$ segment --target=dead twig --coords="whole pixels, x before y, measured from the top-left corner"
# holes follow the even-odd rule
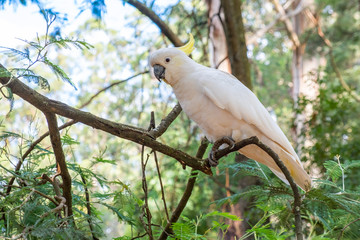
[[[162,181],[160,170],[159,166],[156,152],[154,150],[153,155],[154,153],[154,158],[156,165],[156,167],[157,171],[160,184],[161,189],[162,199],[167,220],[167,222],[170,222],[168,210],[167,206],[166,201],[164,190],[164,187]]]
[[[277,12],[280,14],[280,20],[283,21],[284,24],[286,28],[286,30],[290,39],[293,43],[294,47],[297,48],[301,46],[301,43],[298,36],[293,27],[293,25],[290,19],[288,18],[284,8],[283,7],[278,0],[272,0],[273,3]],[[299,4],[301,7],[302,2],[301,0]]]

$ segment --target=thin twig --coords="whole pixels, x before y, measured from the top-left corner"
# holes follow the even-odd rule
[[[177,103],[167,116],[163,119],[161,121],[159,125],[155,128],[150,130],[149,133],[155,139],[161,136],[167,130],[170,125],[178,116],[181,113],[182,109],[179,103]]]
[[[79,175],[80,173],[81,180],[82,180],[85,192],[85,196],[86,202],[87,213],[89,217],[87,219],[92,236],[93,240],[97,240],[100,239],[96,237],[94,232],[93,225],[91,220],[92,214],[90,202],[90,196],[87,185],[86,180],[80,167]]]
[[[83,108],[91,103],[93,99],[100,95],[100,94],[117,85],[127,82],[132,79],[138,76],[149,73],[149,71],[147,70],[139,73],[137,73],[123,80],[115,81],[111,83],[107,86],[101,89],[91,97],[84,103],[79,107],[80,109]]]
[[[130,239],[132,240],[136,240],[134,239],[142,238],[148,234],[146,233],[145,233],[141,235],[140,234],[137,236]]]
[[[360,218],[358,218],[352,221],[346,225],[344,226],[339,235],[338,240],[340,240],[341,239],[346,228],[350,226],[352,224],[360,220]]]
[[[164,206],[165,213],[167,218],[167,222],[170,222],[168,210],[165,197],[164,189],[163,185],[160,171],[158,161],[156,152],[154,150],[153,155],[154,153],[154,158],[156,165],[158,176],[160,184],[162,197],[163,202]]]
[[[298,4],[298,5],[295,10],[294,10],[290,12],[285,15],[283,15],[279,13],[275,17],[272,22],[267,25],[256,32],[251,36],[249,36],[246,40],[247,44],[249,45],[253,44],[259,39],[266,33],[275,26],[278,21],[280,20],[289,19],[294,16],[298,15],[300,13],[305,9],[306,9],[306,6],[302,6],[302,4]]]
[[[149,236],[149,239],[152,240],[153,238],[152,230],[151,225],[151,221],[152,217],[151,212],[149,208],[148,201],[148,192],[146,176],[146,164],[148,160],[149,156],[148,154],[146,161],[144,161],[144,151],[145,147],[146,146],[142,145],[141,154],[141,158],[142,178],[142,188],[144,192],[144,203],[145,201],[143,208],[145,210],[145,214],[147,219],[147,227],[145,223],[144,222],[144,227],[146,231]]]
[[[198,173],[198,172],[193,169],[192,170],[188,180],[186,188],[180,201],[173,213],[170,219],[170,221],[166,226],[158,239],[161,240],[167,239],[167,237],[173,234],[171,227],[174,223],[176,223],[185,207],[192,193],[196,180]],[[202,158],[205,152],[208,145],[208,141],[204,139],[203,139],[198,149],[196,156],[196,158]]]
[[[357,93],[350,88],[350,87],[343,78],[341,73],[340,72],[339,68],[338,68],[333,55],[333,47],[331,42],[325,35],[322,30],[319,19],[318,19],[312,14],[310,10],[307,9],[305,12],[306,15],[309,19],[317,28],[318,35],[319,35],[329,49],[329,51],[330,63],[333,69],[343,88],[350,93],[350,94],[356,101],[360,102],[360,96],[356,94]]]
[[[47,174],[42,174],[41,178],[48,182],[52,184],[54,191],[56,195],[57,196],[61,197],[62,195],[60,189],[59,183],[56,179],[56,175],[57,177],[58,175],[57,173],[54,177],[50,178]]]
[[[60,204],[55,200],[49,196],[33,188],[28,188],[15,185],[11,186],[14,188],[25,189],[31,190],[32,192],[36,193],[41,196],[49,200],[56,205]],[[7,186],[6,184],[5,186]]]
[[[227,191],[231,193],[232,194],[236,194],[236,192],[229,187],[226,186],[219,181],[216,177],[212,176],[210,176],[210,179],[220,187],[225,189]]]
[[[298,36],[293,27],[293,25],[290,20],[286,15],[285,9],[283,7],[278,0],[272,0],[276,10],[281,16],[280,20],[283,21],[284,24],[286,28],[286,30],[290,39],[293,43],[294,47],[298,48],[299,47],[301,46],[301,43]],[[302,3],[302,1],[300,1],[299,4],[300,6]]]

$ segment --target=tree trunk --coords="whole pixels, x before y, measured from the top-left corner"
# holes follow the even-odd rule
[[[221,0],[206,0],[208,8],[208,14],[210,45],[210,55],[211,66],[226,72],[231,73],[250,89],[252,89],[250,74],[250,68],[247,56],[247,49],[245,41],[245,35],[241,12],[241,1],[234,0],[221,2]],[[248,208],[250,204],[249,200],[240,199],[236,204],[224,206],[224,210],[243,219],[243,221],[235,221],[226,220],[226,224],[230,224],[226,233],[220,232],[221,239],[231,240],[239,238],[245,234],[249,226],[245,219],[245,212]],[[251,185],[256,184],[256,177],[245,177],[238,181],[232,179],[239,191]],[[231,174],[227,169],[225,176],[225,186],[230,187],[229,175]],[[230,196],[230,192],[226,191],[226,196]],[[219,190],[214,193],[219,195]],[[247,160],[243,158],[241,161]]]
[[[241,3],[243,2],[240,0],[222,0],[222,5],[224,10],[225,20],[225,27],[226,37],[228,48],[228,54],[231,64],[232,74],[236,77],[250,89],[252,89],[252,84],[250,74],[250,68],[248,59],[247,54],[247,49],[245,37],[245,31],[242,16]]]

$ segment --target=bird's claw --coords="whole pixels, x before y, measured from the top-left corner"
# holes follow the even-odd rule
[[[216,159],[215,155],[216,151],[211,150],[210,154],[209,155],[209,159],[208,157],[209,161],[209,165],[212,167],[216,167],[219,163],[218,159]]]
[[[235,141],[230,137],[225,136],[220,139],[216,141],[215,142],[213,146],[209,155],[209,164],[211,167],[215,167],[219,164],[219,160],[215,156],[217,152],[223,144],[227,144],[230,148],[230,149],[234,148],[235,144]]]

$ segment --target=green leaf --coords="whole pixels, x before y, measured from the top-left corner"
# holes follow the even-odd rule
[[[17,138],[21,138],[22,136],[16,133],[7,131],[2,131],[2,134],[0,135],[0,139],[3,139],[11,137]]]
[[[134,225],[134,224],[133,220],[123,215],[119,210],[119,209],[112,206],[103,202],[97,202],[100,204],[106,207],[112,211],[118,216],[119,220],[127,222],[132,225]]]
[[[233,221],[242,221],[242,219],[235,215],[229,214],[231,213],[225,212],[214,211],[210,213],[209,213],[204,216],[205,217],[217,216],[224,217]]]
[[[84,41],[78,40],[74,40],[66,38],[64,39],[58,39],[52,38],[54,39],[51,39],[50,43],[55,44],[66,49],[68,49],[70,48],[70,44],[82,50],[85,48],[88,49],[95,47]]]
[[[0,48],[6,49],[7,50],[2,52],[10,57],[15,57],[19,59],[17,60],[21,60],[25,59],[30,60],[29,51],[28,47],[27,49],[26,47],[24,52],[17,49],[5,47],[0,46]]]
[[[21,77],[25,78],[27,81],[32,82],[36,84],[42,88],[42,89],[46,90],[50,90],[50,85],[48,81],[48,80],[41,76],[34,74],[23,74]]]
[[[61,140],[64,145],[72,145],[77,144],[77,145],[81,143],[77,141],[69,135],[67,134],[65,134],[65,135],[61,137]]]
[[[334,180],[332,181],[336,181],[342,176],[342,172],[340,168],[340,167],[337,162],[331,160],[324,162],[324,166],[326,169],[326,175],[327,175]]]
[[[116,165],[116,160],[110,160],[104,159],[101,157],[93,157],[94,160],[98,163],[108,163],[114,165]]]
[[[353,160],[349,162],[345,164],[344,165],[344,169],[347,169],[360,167],[360,160]]]
[[[54,73],[55,75],[64,81],[69,83],[70,85],[74,87],[75,90],[77,90],[76,86],[74,84],[65,72],[57,65],[48,60],[45,56],[44,59],[42,62],[46,64]]]

